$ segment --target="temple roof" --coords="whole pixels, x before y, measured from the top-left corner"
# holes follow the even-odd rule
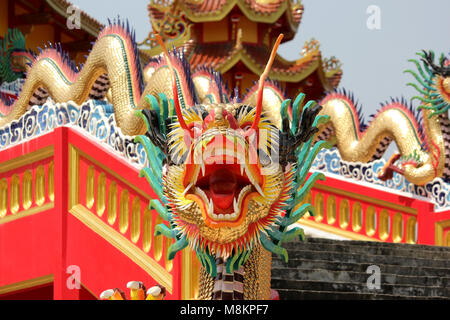
[[[179,7],[181,11],[185,14],[187,19],[195,23],[202,22],[220,21],[224,18],[237,6],[247,18],[254,22],[273,24],[279,20],[285,14],[287,23],[290,27],[291,31],[295,33],[300,23],[303,12],[303,7],[299,0],[295,1],[277,0],[187,0],[178,2],[165,0],[154,0],[148,7],[151,20],[153,21],[162,19],[168,8],[175,4]]]
[[[222,73],[226,72],[239,62],[241,62],[255,74],[262,74],[270,55],[270,49],[265,46],[261,46],[250,44],[245,44],[237,45],[233,42],[227,42],[225,43],[197,44],[188,53],[192,67],[202,66],[211,67]],[[316,71],[319,72],[323,87],[329,90],[337,86],[341,80],[342,72],[339,66],[332,66],[327,68],[325,62],[324,64],[318,47],[304,53],[302,58],[295,61],[288,61],[277,55],[270,71],[269,77],[274,80],[297,83],[303,80]]]
[[[96,37],[101,29],[105,26],[82,10],[80,14],[81,22],[81,29],[93,36]],[[71,2],[64,0],[45,0],[48,5],[57,13],[63,17],[67,18],[73,13],[68,12],[68,8],[73,5]]]

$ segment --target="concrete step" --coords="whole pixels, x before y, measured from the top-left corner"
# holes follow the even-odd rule
[[[368,245],[362,245],[343,242],[339,241],[339,243],[330,244],[326,243],[300,242],[282,244],[289,252],[302,250],[315,251],[331,251],[336,252],[360,254],[381,255],[385,256],[392,255],[425,259],[429,259],[450,260],[450,250],[429,250],[411,247],[410,246],[404,247]]]
[[[407,256],[391,255],[375,255],[359,253],[346,253],[330,251],[293,250],[292,251],[288,251],[290,259],[304,259],[317,260],[340,261],[355,263],[362,263],[380,265],[378,264],[399,265],[407,265],[417,267],[426,266],[440,268],[450,268],[450,260],[436,259],[426,259]]]
[[[436,286],[422,286],[402,285],[398,284],[394,285],[382,283],[380,290],[370,290],[365,283],[358,284],[345,282],[331,282],[323,281],[279,279],[280,278],[272,278],[272,288],[277,289],[279,288],[297,290],[339,292],[374,294],[386,294],[396,296],[417,296],[426,297],[430,296],[441,297],[450,297],[450,289]]]
[[[281,299],[331,299],[335,300],[360,299],[450,299],[450,248],[419,245],[384,243],[380,242],[344,241],[327,239],[309,238],[304,242],[295,242],[282,244],[289,252],[289,263],[285,263],[275,254],[272,261],[272,288],[278,290]],[[366,272],[370,265],[375,265],[380,268],[381,276],[380,290],[372,290],[368,288],[367,281],[371,275]]]
[[[356,241],[338,240],[319,238],[312,238],[308,237],[304,242],[300,241],[294,241],[286,243],[282,243],[284,247],[289,248],[290,246],[294,246],[299,243],[313,243],[328,244],[333,245],[340,244],[358,246],[383,247],[386,247],[395,249],[420,250],[430,251],[445,252],[450,252],[450,247],[436,246],[424,245],[414,244],[394,243],[374,241]]]
[[[280,300],[414,300],[418,299],[423,300],[442,300],[447,298],[439,297],[408,296],[381,294],[353,293],[349,292],[325,291],[298,290],[287,289],[277,289],[280,296]]]
[[[322,269],[281,268],[272,268],[271,274],[273,278],[284,279],[306,280],[336,282],[345,282],[359,284],[365,284],[370,276],[371,275],[364,272],[344,271],[337,271]],[[394,274],[381,273],[381,284],[389,284],[393,285],[398,284],[404,285],[425,286],[450,287],[450,275],[447,277],[425,276],[405,276]]]
[[[278,256],[273,256],[272,264],[272,268],[297,268],[313,270],[316,269],[323,269],[333,271],[348,271],[365,273],[368,267],[373,264],[369,263],[361,263],[347,262],[344,260],[338,261],[334,261],[314,259],[290,259],[286,265]],[[396,274],[404,276],[433,277],[449,277],[450,273],[450,269],[446,268],[435,268],[427,266],[416,267],[408,265],[392,265],[378,264],[382,274]]]

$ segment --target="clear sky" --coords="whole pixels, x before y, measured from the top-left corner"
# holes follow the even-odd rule
[[[433,49],[437,53],[450,53],[450,0],[302,0],[305,10],[298,34],[293,41],[283,45],[279,51],[282,56],[291,60],[298,59],[304,42],[313,37],[320,41],[323,57],[336,56],[343,64],[344,75],[340,86],[353,92],[362,105],[366,119],[379,108],[379,103],[393,97],[405,96],[410,99],[416,92],[405,85],[413,78],[408,74],[403,74],[403,71],[414,66],[406,61],[415,57],[415,53],[422,49]],[[136,30],[138,42],[146,38],[150,28],[147,7],[149,0],[70,0],[102,23],[106,23],[107,18],[120,16],[128,19]],[[366,25],[373,15],[367,13],[367,8],[372,5],[379,7],[380,29],[370,30]]]

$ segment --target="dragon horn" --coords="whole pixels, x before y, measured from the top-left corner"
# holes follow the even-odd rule
[[[257,127],[260,121],[262,111],[262,107],[264,87],[264,83],[268,75],[273,63],[279,46],[284,36],[284,34],[280,34],[273,48],[268,62],[266,66],[264,71],[260,77],[257,97],[257,101],[255,117],[251,130],[256,130]]]
[[[163,50],[164,55],[166,59],[169,69],[172,75],[172,88],[175,108],[178,120],[182,129],[190,131],[191,132],[188,128],[184,120],[181,109],[179,101],[178,92],[178,88],[175,69],[174,69],[167,49],[165,45],[163,40],[159,34],[155,35],[157,41]]]

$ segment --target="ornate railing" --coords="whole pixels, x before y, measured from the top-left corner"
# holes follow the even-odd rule
[[[47,147],[32,153],[0,163],[0,224],[31,215],[35,213],[47,210],[53,207],[54,203],[54,172],[53,147]]]
[[[349,239],[400,243],[419,244],[450,245],[450,211],[435,212],[433,203],[403,194],[381,190],[375,186],[345,180],[329,175],[326,181],[317,183],[304,201],[313,204],[315,211],[315,216],[308,215],[303,218],[300,224],[311,227]]]

